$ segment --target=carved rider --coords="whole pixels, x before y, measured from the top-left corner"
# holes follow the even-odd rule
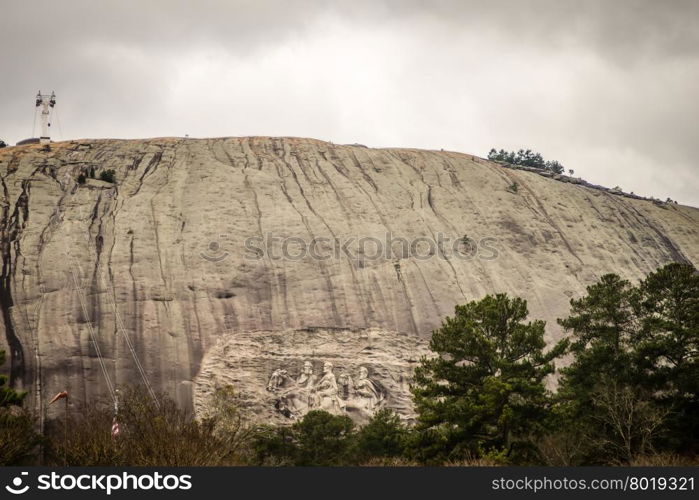
[[[300,388],[309,389],[314,386],[317,378],[317,376],[313,374],[313,367],[311,361],[304,361],[302,372],[299,376],[296,381],[298,387]]]
[[[354,390],[354,384],[351,376],[348,372],[344,371],[337,377],[338,389],[338,395],[341,399],[346,400],[350,399],[353,394]]]
[[[345,404],[338,396],[338,385],[333,370],[333,364],[330,362],[325,362],[323,366],[323,375],[318,382],[315,388],[319,408],[329,412],[337,412],[345,409]]]
[[[368,379],[368,372],[367,368],[362,366],[359,370],[358,378],[355,383],[355,390],[357,397],[361,402],[361,406],[366,410],[373,411],[376,406],[383,398],[382,390],[381,392],[372,380]]]
[[[270,378],[266,388],[268,391],[275,392],[284,386],[286,380],[290,378],[286,370],[282,369],[275,369]]]
[[[295,418],[307,412],[310,408],[314,406],[315,400],[314,387],[318,378],[313,372],[313,366],[310,361],[306,361],[303,365],[302,371],[296,380],[290,377],[285,369],[276,369],[270,379],[267,389],[278,394],[275,404],[275,406],[279,412],[290,418]]]

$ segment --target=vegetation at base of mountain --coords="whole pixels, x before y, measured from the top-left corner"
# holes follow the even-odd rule
[[[8,378],[6,375],[0,375],[0,408],[5,408],[14,405],[18,406],[22,404],[22,402],[26,396],[26,392],[22,392],[16,391],[7,386]],[[0,350],[0,367],[5,363],[5,351]]]

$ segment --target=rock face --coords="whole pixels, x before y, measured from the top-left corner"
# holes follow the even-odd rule
[[[49,396],[67,388],[74,404],[109,395],[115,386],[147,380],[154,390],[167,392],[186,407],[203,408],[215,385],[233,383],[248,408],[261,419],[289,420],[316,406],[347,413],[361,422],[378,407],[393,407],[408,419],[412,411],[407,390],[410,374],[433,329],[459,304],[498,291],[528,299],[531,316],[547,320],[550,340],[563,335],[555,320],[568,312],[568,301],[605,273],[614,272],[634,281],[671,260],[699,264],[699,209],[625,197],[587,185],[561,181],[460,153],[337,145],[309,139],[255,138],[216,139],[88,140],[52,144],[50,152],[32,144],[0,150],[2,256],[0,349],[6,350],[13,385],[31,392],[29,401],[41,415],[58,410],[44,407]],[[107,168],[116,170],[115,184],[89,179]],[[76,182],[81,172],[89,178],[83,185]]]

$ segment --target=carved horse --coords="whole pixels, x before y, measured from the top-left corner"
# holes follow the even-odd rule
[[[276,392],[282,389],[287,389],[294,386],[295,382],[293,378],[288,374],[287,370],[283,369],[276,369],[272,374],[268,382],[266,389],[271,392]]]

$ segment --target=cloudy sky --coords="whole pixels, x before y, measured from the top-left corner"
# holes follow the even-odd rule
[[[453,150],[485,156],[490,148],[530,148],[560,162],[586,180],[699,207],[699,1],[518,0],[502,1],[310,1],[218,0],[165,1],[4,1],[0,18],[0,138],[11,144],[32,135],[35,91],[56,91],[58,100],[53,139],[179,136],[202,137],[262,135],[311,137],[341,143]]]

